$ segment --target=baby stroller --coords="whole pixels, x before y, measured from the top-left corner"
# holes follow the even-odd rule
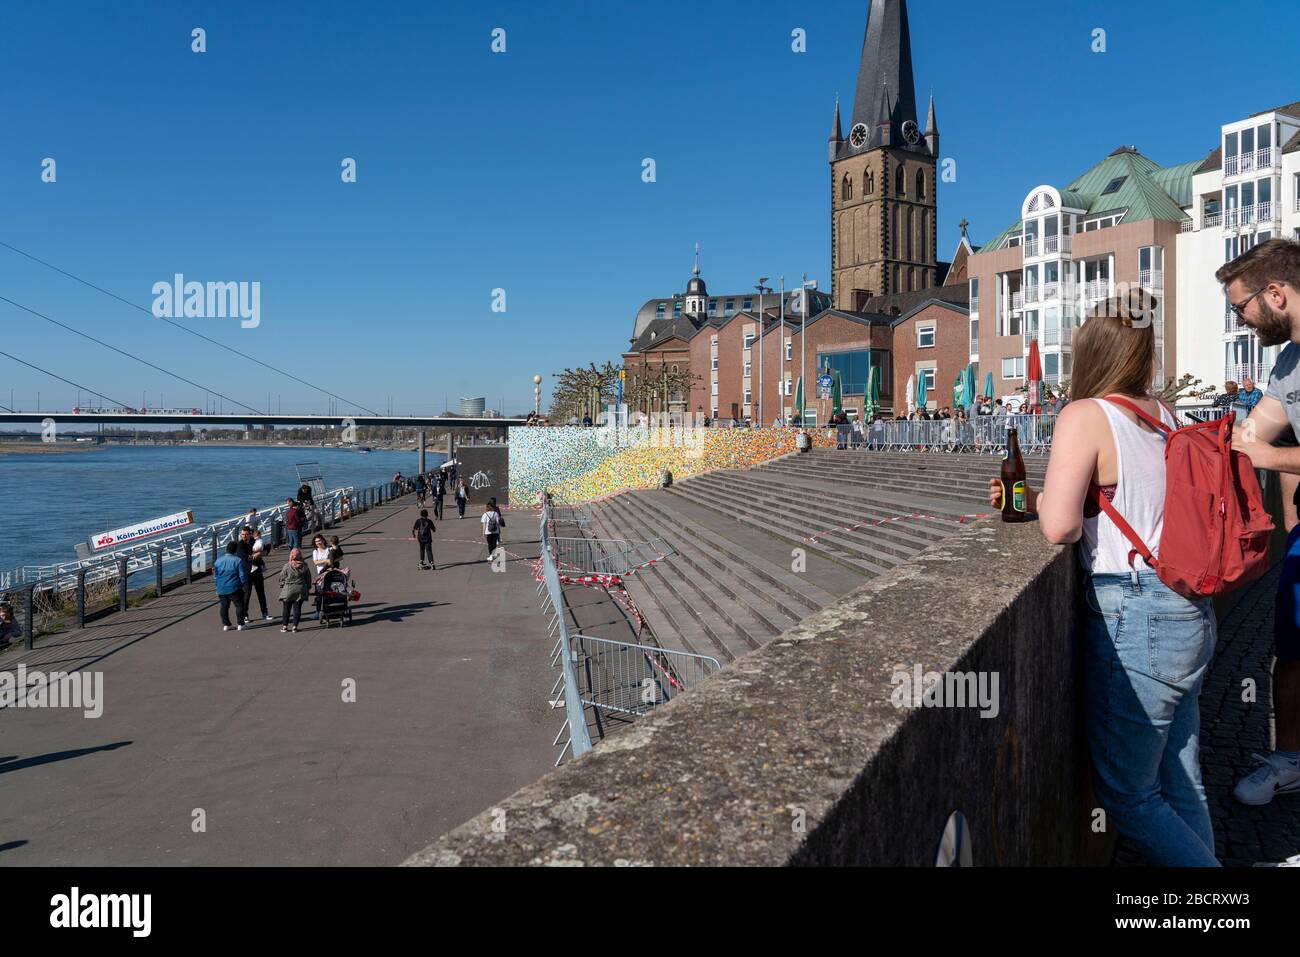
[[[339,569],[332,569],[324,573],[320,581],[318,597],[321,624],[327,628],[336,623],[344,627],[352,621],[350,603],[355,600],[351,579],[346,571]]]

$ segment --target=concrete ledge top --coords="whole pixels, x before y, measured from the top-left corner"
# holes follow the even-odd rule
[[[890,703],[897,670],[953,671],[982,635],[994,627],[1026,588],[1065,557],[1066,548],[1046,544],[1035,522],[1008,526],[995,519],[982,519],[865,585],[723,670],[708,682],[598,745],[593,752],[549,774],[463,824],[411,857],[404,866],[785,865],[905,722],[920,715]]]

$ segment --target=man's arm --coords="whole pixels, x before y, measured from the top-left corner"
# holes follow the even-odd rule
[[[1233,426],[1233,449],[1247,454],[1255,468],[1300,474],[1300,447],[1288,447],[1278,448],[1271,445],[1291,426],[1282,403],[1269,394],[1259,401],[1244,423]]]

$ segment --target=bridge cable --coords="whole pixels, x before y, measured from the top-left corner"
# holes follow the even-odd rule
[[[63,377],[26,361],[6,352],[0,351],[0,356],[4,356],[12,360],[93,395],[97,395],[124,409],[130,409],[131,407],[107,396],[100,392]],[[12,412],[15,410],[6,410]]]
[[[259,415],[267,414],[258,409],[209,388],[114,346],[51,317],[0,295],[0,300],[28,313],[58,326],[121,355],[134,360],[185,383],[203,390]]]
[[[359,403],[333,393],[295,375],[208,337],[184,325],[166,317],[155,317],[153,312],[110,291],[86,280],[36,256],[0,240],[0,246],[48,268],[137,310],[171,325],[185,332],[238,356],[293,380],[323,394],[376,416],[382,414]]]

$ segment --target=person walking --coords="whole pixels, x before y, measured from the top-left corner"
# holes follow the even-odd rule
[[[425,502],[426,492],[426,479],[424,473],[417,473],[415,478],[417,505],[423,507]]]
[[[440,470],[434,478],[433,491],[433,513],[435,518],[439,521],[443,520],[443,511],[444,499],[446,492],[446,482],[444,473]]]
[[[498,546],[500,539],[500,532],[502,525],[501,517],[494,504],[490,502],[485,504],[484,511],[481,521],[486,541],[488,552],[488,560],[490,561]]]
[[[236,614],[235,630],[242,631],[245,623],[244,588],[247,578],[244,561],[239,557],[237,544],[233,541],[226,544],[226,552],[213,563],[213,575],[219,603],[221,623],[225,632],[232,628],[229,616],[230,605],[234,603]]]
[[[330,548],[329,544],[323,535],[317,534],[314,538],[312,543],[313,547],[311,558],[317,575],[321,574],[328,566],[330,558]]]
[[[1101,302],[1075,334],[1071,401],[1057,421],[1043,490],[1026,489],[1026,511],[1037,513],[1042,534],[1052,544],[1076,543],[1083,570],[1082,634],[1084,646],[1083,712],[1096,796],[1119,832],[1134,841],[1152,866],[1219,866],[1199,758],[1199,696],[1216,641],[1216,619],[1210,597],[1191,601],[1168,587],[1151,567],[1131,563],[1132,545],[1112,519],[1095,505],[1098,496],[1106,497],[1142,540],[1154,546],[1160,541],[1165,513],[1165,436],[1128,407],[1132,406],[1172,428],[1178,425],[1171,411],[1148,391],[1156,372],[1155,337],[1147,318],[1155,303],[1147,293]],[[1001,482],[990,483],[990,503],[1001,507]]]
[[[244,612],[243,624],[251,624],[252,596],[256,592],[264,620],[271,620],[272,616],[268,613],[263,576],[265,562],[261,539],[256,537],[253,528],[246,526],[241,530],[237,546],[237,553],[243,562],[247,577],[243,588]]]
[[[1234,423],[1233,447],[1249,456],[1255,468],[1279,472],[1283,489],[1294,484],[1293,476],[1300,473],[1300,449],[1289,444],[1292,429],[1300,436],[1300,404],[1294,400],[1300,393],[1300,242],[1274,238],[1256,246],[1221,267],[1215,274],[1240,322],[1252,330],[1264,348],[1286,343],[1273,367],[1265,395],[1250,405],[1249,417]],[[1277,795],[1300,791],[1300,524],[1289,530],[1274,605],[1274,664],[1272,690],[1275,748],[1268,754],[1254,754],[1255,768],[1234,787],[1234,798],[1246,805],[1265,805]],[[1237,389],[1229,408],[1239,412],[1238,403],[1246,401]],[[1254,387],[1254,381],[1243,377],[1243,386]]]
[[[286,507],[284,521],[287,543],[290,548],[301,548],[301,533],[303,521],[303,515],[296,500],[289,498],[286,502]]]
[[[435,524],[429,517],[428,509],[421,509],[420,516],[412,526],[412,537],[417,541],[419,550],[419,566],[420,570],[436,569],[432,547],[433,535],[436,530]]]
[[[282,604],[282,633],[287,633],[291,630],[296,633],[299,629],[302,605],[311,592],[313,579],[309,568],[304,560],[300,549],[295,548],[290,551],[289,558],[279,576],[280,585],[279,598]]]
[[[456,487],[455,491],[460,520],[465,517],[465,510],[467,503],[467,489],[463,479],[458,478],[456,481]]]

